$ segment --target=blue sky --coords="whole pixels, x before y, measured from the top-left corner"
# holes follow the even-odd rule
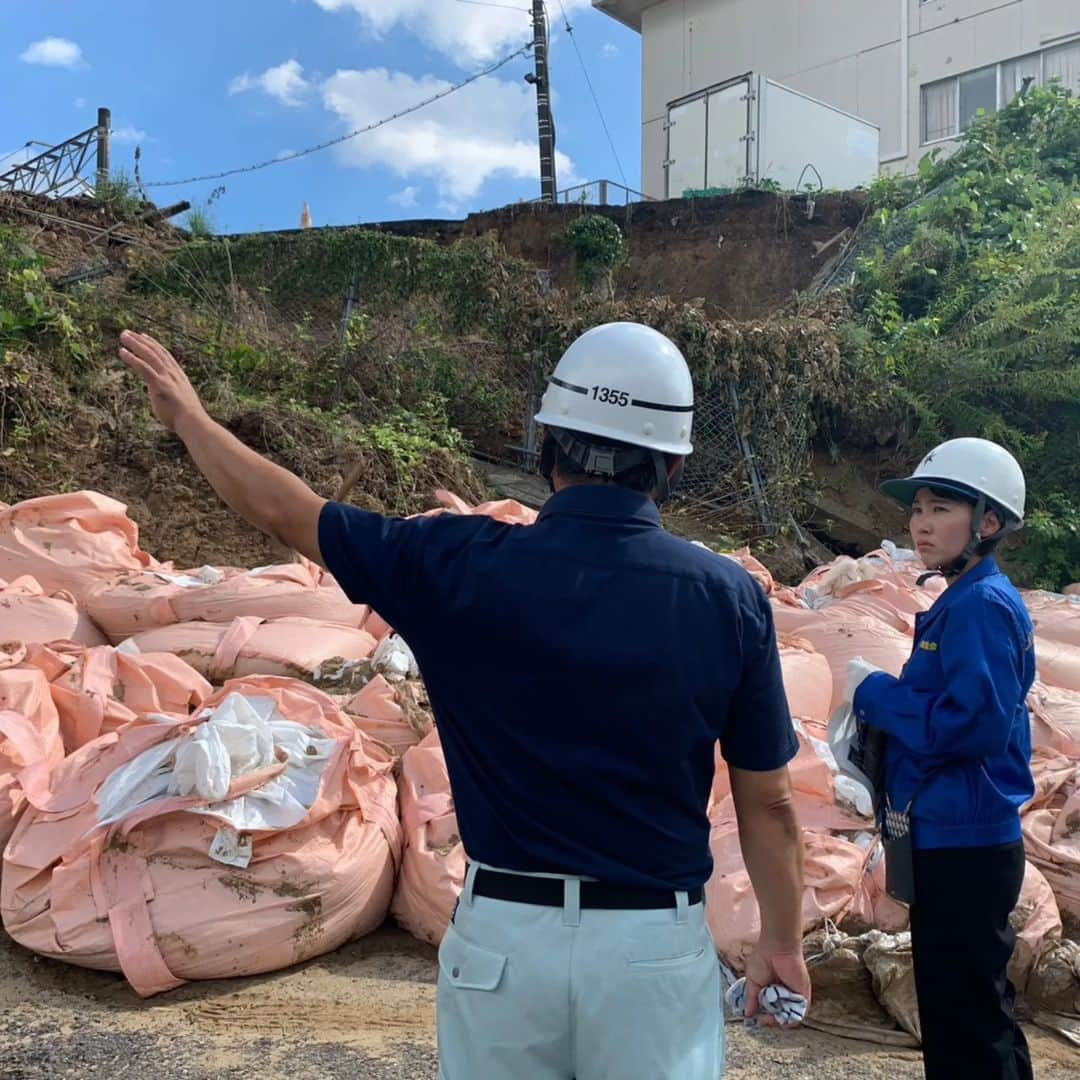
[[[330,139],[398,111],[481,69],[532,38],[529,0],[488,0],[515,10],[460,0],[190,0],[182,5],[125,0],[0,0],[0,158],[32,139],[53,143],[94,125],[98,104],[113,110],[113,166],[131,173],[135,144],[142,146],[142,177],[147,182],[191,177],[260,161]],[[303,203],[308,201],[316,224],[343,224],[417,217],[453,217],[538,196],[535,95],[522,76],[533,67],[527,55],[447,99],[337,147],[250,174],[150,191],[159,204],[185,198],[198,206],[221,184],[227,189],[211,208],[215,225],[222,233],[298,226]],[[640,38],[582,0],[562,0],[609,126],[629,187],[640,186]],[[620,175],[556,0],[549,0],[560,184]]]

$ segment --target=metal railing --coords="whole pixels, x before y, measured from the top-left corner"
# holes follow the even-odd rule
[[[634,201],[656,201],[651,197],[617,182],[605,178],[561,189],[557,194],[557,202],[565,204],[596,205],[625,205]],[[529,201],[536,203],[545,201],[542,196]],[[617,196],[621,192],[621,202],[611,197],[614,192]],[[595,191],[595,198],[591,197]]]

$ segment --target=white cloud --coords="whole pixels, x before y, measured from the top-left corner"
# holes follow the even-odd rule
[[[20,59],[28,63],[49,66],[73,68],[81,64],[83,60],[81,49],[79,45],[67,39],[56,37],[47,37],[31,44],[21,55]]]
[[[407,186],[402,190],[389,196],[389,201],[403,208],[408,209],[415,207],[417,203],[417,196],[419,192],[419,188],[415,186]]]
[[[297,152],[289,147],[278,152],[275,156],[275,160],[285,160],[293,158],[296,153]]]
[[[146,132],[131,125],[123,125],[125,126],[111,128],[111,137],[114,142],[125,143],[139,143],[147,141],[148,137]]]
[[[82,110],[86,108],[87,103],[85,98],[80,97],[74,100],[74,108],[78,110]]]
[[[368,33],[378,37],[400,27],[411,33],[465,69],[493,60],[532,39],[533,29],[528,0],[497,0],[512,9],[456,3],[451,0],[313,0],[326,12],[356,11]],[[562,0],[566,13],[589,9],[591,0]]]
[[[376,165],[388,167],[404,178],[424,177],[433,180],[442,203],[451,208],[475,196],[490,177],[499,176],[534,181],[539,196],[535,95],[529,85],[486,77],[445,98],[343,144],[340,153],[347,163],[362,167]],[[363,127],[446,88],[451,84],[431,76],[417,77],[380,68],[361,71],[339,71],[323,85],[325,107],[338,114],[349,129]],[[570,158],[557,151],[560,187],[578,182]]]
[[[311,86],[304,78],[302,65],[296,59],[290,59],[275,67],[271,67],[257,76],[246,73],[233,79],[229,86],[229,94],[233,95],[255,89],[260,89],[283,104],[290,106],[299,106],[303,95]]]
[[[601,55],[606,58],[614,57],[619,54],[618,46],[611,42],[606,42],[601,49]]]

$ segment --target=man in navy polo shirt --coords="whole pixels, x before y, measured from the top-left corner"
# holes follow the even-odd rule
[[[723,1031],[718,968],[701,895],[712,868],[706,812],[717,739],[728,765],[745,861],[761,907],[761,940],[747,967],[749,1012],[755,1011],[758,987],[779,982],[809,997],[809,981],[801,953],[801,849],[786,766],[797,750],[786,703],[769,605],[756,583],[734,562],[671,536],[662,528],[658,509],[691,451],[692,382],[684,357],[667,337],[636,323],[595,327],[571,345],[552,376],[538,420],[547,426],[541,464],[554,492],[534,527],[511,526],[480,516],[392,519],[318,498],[301,480],[245,447],[209,417],[176,360],[151,337],[124,332],[120,357],[146,380],[157,417],[179,435],[217,492],[237,513],[288,546],[326,565],[353,601],[369,604],[403,635],[417,655],[439,726],[469,868],[462,898],[440,950],[439,1015],[440,1076],[445,1080],[713,1080],[723,1073]]]

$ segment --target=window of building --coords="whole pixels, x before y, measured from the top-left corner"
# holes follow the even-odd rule
[[[1048,82],[1056,77],[1061,80],[1062,84],[1076,95],[1080,95],[1080,40],[1048,50],[1043,54],[1043,81]]]
[[[923,142],[931,142],[957,135],[957,78],[951,78],[923,87],[922,97],[923,109],[922,129],[923,133]]]
[[[959,100],[959,130],[965,132],[980,111],[991,113],[997,111],[998,93],[997,84],[998,66],[994,65],[958,76]]]
[[[928,84],[922,87],[921,106],[922,143],[928,143],[957,137],[966,130],[981,110],[991,113],[1009,104],[1021,90],[1026,80],[1041,86],[1056,78],[1076,95],[1080,97],[1080,39],[1065,44]]]
[[[1008,105],[1021,90],[1027,78],[1036,84],[1041,82],[1042,54],[1035,53],[1027,56],[1005,62],[1001,65],[1000,100],[1001,107]]]

